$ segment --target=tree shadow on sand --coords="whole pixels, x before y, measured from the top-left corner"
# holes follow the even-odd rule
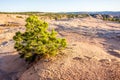
[[[0,53],[0,80],[17,80],[20,76],[26,69],[28,64],[24,62],[26,61],[22,60],[24,59],[20,59],[18,54],[13,54],[14,52],[15,51],[11,52],[8,52]]]

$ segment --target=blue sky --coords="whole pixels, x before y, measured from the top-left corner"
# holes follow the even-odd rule
[[[63,12],[78,11],[120,11],[120,0],[0,0],[0,11],[7,12],[7,11],[11,12],[32,11],[47,12]]]

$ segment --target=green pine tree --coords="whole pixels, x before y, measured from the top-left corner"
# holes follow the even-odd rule
[[[16,34],[13,38],[15,42],[15,46],[14,46],[17,50],[19,53],[21,58],[24,58],[26,61],[31,62],[35,61],[36,59],[45,57],[46,56],[55,56],[60,50],[65,48],[66,46],[66,40],[64,39],[57,38],[57,32],[54,30],[53,29],[50,33],[47,29],[48,29],[48,24],[45,22],[39,20],[37,16],[31,16],[27,18],[26,21],[27,22],[25,26],[26,27],[26,31],[24,33],[18,32]]]

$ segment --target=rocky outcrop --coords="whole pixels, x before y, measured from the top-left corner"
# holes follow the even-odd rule
[[[95,14],[97,15],[93,15],[93,17],[99,19],[103,19],[103,16],[99,14]]]

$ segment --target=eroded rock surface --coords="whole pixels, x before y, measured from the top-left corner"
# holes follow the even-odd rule
[[[14,42],[12,38],[17,30],[18,31],[24,32],[25,28],[24,26],[13,27],[5,26],[6,27],[0,26],[0,80],[17,80],[15,79],[24,80],[80,80],[119,80],[120,78],[120,40],[119,36],[120,32],[120,23],[106,22],[99,19],[88,17],[89,18],[72,19],[68,19],[53,21],[55,20],[48,21],[49,25],[49,29],[50,31],[53,27],[59,33],[58,36],[66,38],[68,44],[67,48],[63,51],[57,56],[53,58],[48,60],[44,59],[39,61],[35,64],[32,66],[28,68],[29,65],[25,63],[24,59],[20,59],[18,54],[14,48]],[[25,18],[22,19],[24,20],[19,20],[17,21],[21,21],[20,24],[24,25]],[[17,22],[16,18],[10,18],[13,19]]]

